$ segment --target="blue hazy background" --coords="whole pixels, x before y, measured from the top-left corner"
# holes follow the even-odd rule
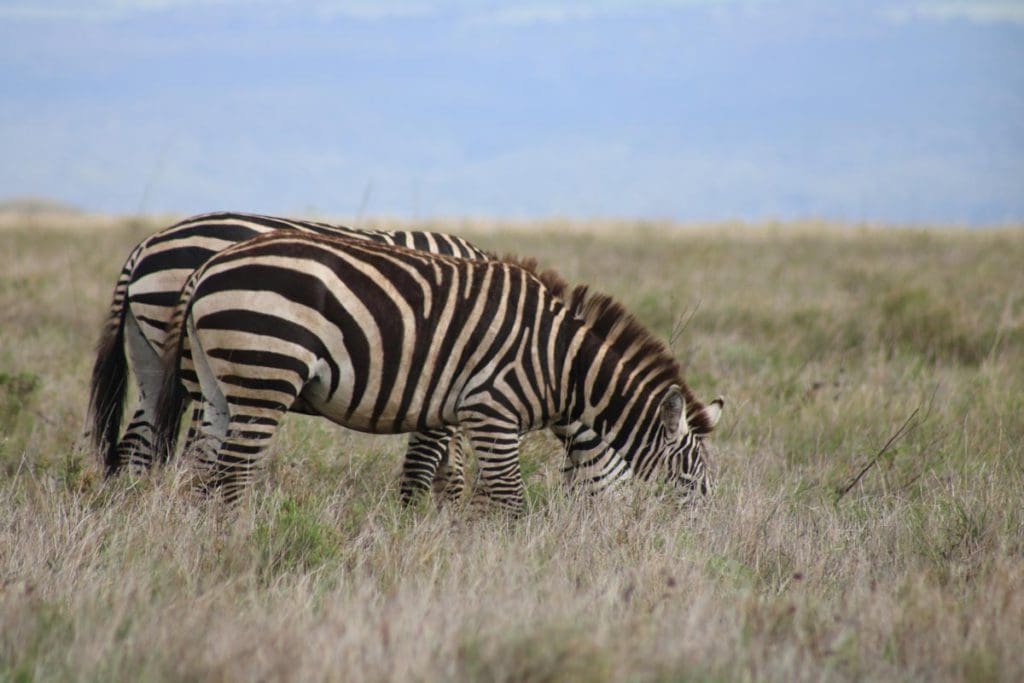
[[[680,220],[825,218],[838,220],[986,224],[1024,221],[1024,1],[900,0],[813,2],[803,0],[467,2],[452,0],[385,1],[155,0],[0,0],[0,198],[32,196],[56,199],[85,209],[115,212],[198,212],[218,209],[346,215],[670,218]]]

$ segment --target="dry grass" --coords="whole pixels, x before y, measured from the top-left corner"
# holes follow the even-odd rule
[[[483,247],[534,254],[569,277],[619,295],[635,313],[666,337],[685,311],[692,315],[676,348],[699,397],[724,393],[730,401],[716,443],[719,487],[709,504],[686,512],[644,494],[617,505],[569,499],[559,488],[554,443],[543,435],[528,440],[524,455],[530,513],[512,526],[497,518],[463,524],[428,505],[405,511],[396,502],[401,439],[357,435],[311,418],[289,417],[262,484],[235,518],[189,497],[181,470],[137,482],[102,483],[96,465],[78,448],[93,344],[121,258],[152,225],[5,230],[0,265],[0,680],[772,680],[1024,680],[1024,233],[857,229],[822,226],[716,226],[665,233],[660,226],[604,225],[597,236],[551,223],[530,231],[486,227],[476,234]],[[879,457],[881,446],[919,408],[906,433]],[[872,461],[864,477],[843,496],[840,492]]]

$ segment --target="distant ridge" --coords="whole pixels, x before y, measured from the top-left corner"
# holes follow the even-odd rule
[[[70,204],[57,200],[48,198],[31,196],[20,196],[0,200],[0,214],[16,214],[24,216],[50,215],[79,216],[85,213],[80,209]]]

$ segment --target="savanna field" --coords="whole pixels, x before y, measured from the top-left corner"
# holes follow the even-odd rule
[[[685,226],[622,223],[509,225],[453,222],[417,226],[462,234],[489,250],[532,255],[570,280],[614,295],[663,339],[672,338],[690,388],[705,401],[724,394],[726,412],[712,440],[716,489],[702,504],[686,509],[638,485],[622,500],[578,500],[561,489],[559,445],[545,432],[523,442],[528,512],[515,522],[496,515],[475,521],[426,500],[407,510],[398,503],[398,480],[405,439],[352,433],[321,419],[289,415],[258,485],[235,512],[192,494],[186,462],[142,479],[105,480],[81,437],[94,347],[117,274],[132,246],[166,222],[34,219],[0,225],[0,680],[675,681],[1024,680],[1024,230],[913,230],[813,224]]]

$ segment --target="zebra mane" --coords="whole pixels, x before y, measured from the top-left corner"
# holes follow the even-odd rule
[[[591,291],[587,285],[579,285],[573,289],[567,304],[575,315],[586,322],[592,331],[611,345],[621,356],[628,357],[652,358],[651,367],[654,372],[680,387],[685,400],[688,427],[699,433],[708,433],[713,429],[704,411],[704,404],[697,399],[683,379],[680,365],[666,344],[609,295]]]
[[[682,378],[681,367],[666,344],[652,333],[621,304],[608,295],[591,291],[587,285],[579,285],[572,289],[558,273],[550,269],[540,270],[536,259],[509,254],[497,256],[490,252],[487,257],[522,268],[536,276],[551,293],[565,303],[574,316],[587,323],[588,327],[623,357],[653,358],[651,365],[653,371],[680,387],[686,403],[688,427],[700,433],[709,433],[712,428],[704,411],[704,405],[695,396]]]
[[[560,274],[551,269],[540,270],[537,260],[532,257],[521,257],[515,254],[509,253],[499,256],[491,252],[485,252],[489,259],[509,264],[525,270],[533,275],[557,298],[564,301],[567,299],[566,294],[570,287]]]

